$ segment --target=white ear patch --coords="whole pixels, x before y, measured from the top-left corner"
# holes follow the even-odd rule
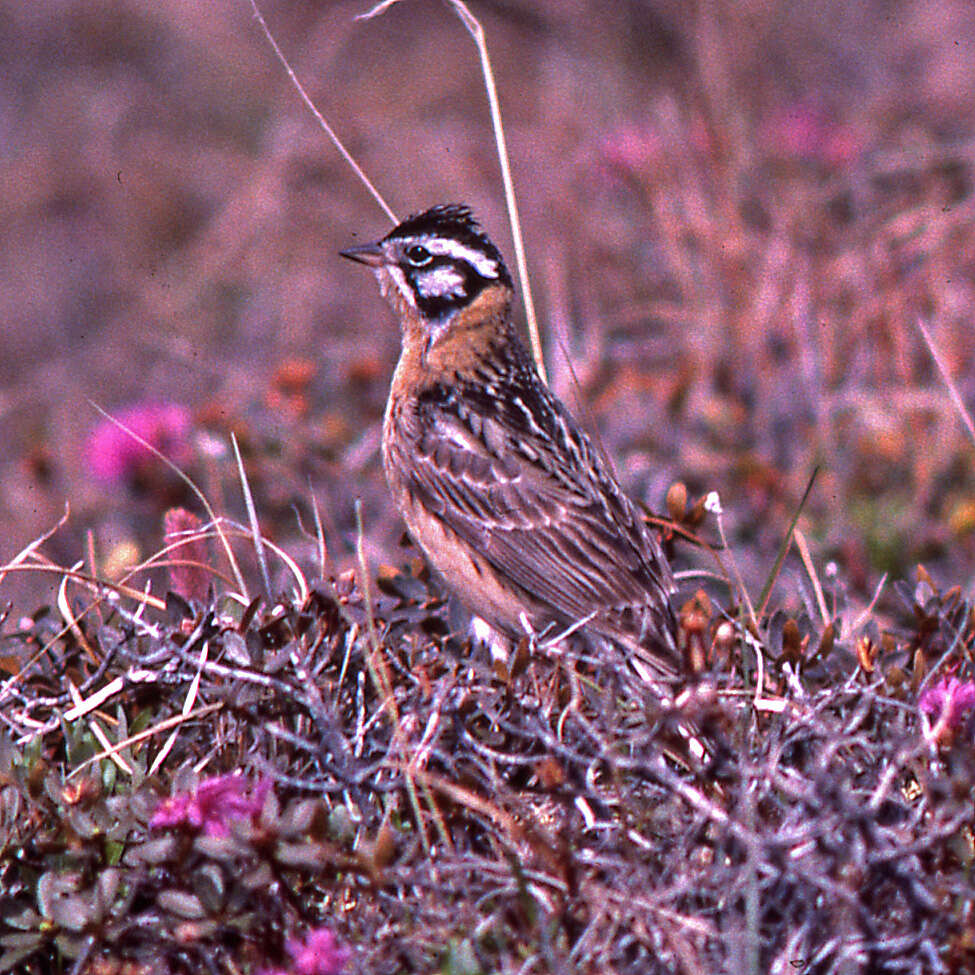
[[[417,290],[422,299],[464,298],[466,294],[464,276],[454,268],[449,266],[438,266],[428,271],[416,273],[414,277]]]

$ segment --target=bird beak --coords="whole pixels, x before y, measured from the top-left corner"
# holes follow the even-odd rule
[[[370,244],[360,245],[340,251],[340,256],[344,257],[373,268],[378,268],[387,262],[383,251],[381,247],[378,243]]]

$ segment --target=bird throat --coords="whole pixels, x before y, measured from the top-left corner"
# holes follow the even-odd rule
[[[414,323],[419,328],[415,340],[420,347],[420,359],[424,368],[447,374],[467,372],[483,359],[488,348],[502,340],[511,329],[511,290],[502,286],[492,286],[482,290],[470,304],[437,321],[424,320]]]

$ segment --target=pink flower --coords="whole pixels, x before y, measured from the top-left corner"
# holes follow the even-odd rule
[[[804,159],[834,166],[842,166],[854,160],[863,149],[861,136],[853,128],[838,122],[828,113],[807,102],[799,102],[781,109],[769,118],[762,128],[765,145],[773,155],[787,159]]]
[[[287,942],[286,949],[292,960],[292,967],[288,969],[268,969],[261,971],[260,975],[340,975],[352,954],[349,948],[341,946],[333,934],[325,926],[311,930],[304,940],[292,939]]]
[[[146,401],[132,406],[117,415],[118,421],[147,443],[176,462],[187,456],[189,449],[188,435],[191,427],[191,416],[186,407],[173,403]],[[102,481],[115,482],[133,477],[141,468],[155,460],[154,455],[128,432],[107,418],[99,424],[88,438],[85,450],[89,465],[95,477]]]
[[[323,926],[310,931],[304,941],[294,939],[289,941],[286,947],[293,960],[293,975],[339,975],[352,954],[348,948],[340,946],[332,932]]]
[[[929,716],[934,724],[942,723],[946,728],[954,730],[965,720],[966,713],[975,707],[975,681],[960,681],[953,676],[943,680],[924,691],[918,702],[919,709]]]
[[[248,793],[248,782],[242,775],[232,774],[212,778],[202,781],[195,791],[179,793],[161,802],[154,813],[149,825],[154,828],[179,826],[202,832],[208,836],[226,836],[229,832],[228,821],[235,819],[253,819],[260,813],[266,796],[271,787],[270,779],[261,779]]]

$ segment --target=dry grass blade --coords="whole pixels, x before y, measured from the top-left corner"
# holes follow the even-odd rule
[[[744,582],[744,580],[736,560],[727,540],[723,524],[723,512],[717,492],[711,492],[708,497],[708,501],[705,507],[715,516],[715,521],[721,541],[723,551],[728,554],[734,580],[734,588],[740,601],[747,610],[748,616],[756,632],[759,632],[758,618]]]
[[[342,142],[310,98],[267,25],[257,5],[256,0],[249,0],[251,7],[264,35],[298,93],[332,143],[394,225],[399,222],[397,216]]]
[[[79,625],[78,618],[73,611],[67,597],[67,586],[71,578],[70,574],[65,574],[58,588],[57,603],[60,612],[67,626],[92,661],[97,661],[98,657]],[[70,571],[75,572],[82,566],[84,562],[77,562]]]
[[[473,39],[477,48],[485,84],[498,154],[515,251],[516,264],[525,307],[526,321],[533,355],[539,374],[547,381],[544,357],[525,254],[520,220],[501,114],[497,88],[482,25],[462,0],[447,0]],[[401,0],[384,0],[356,18],[370,19],[382,14]]]
[[[88,725],[93,735],[106,751],[107,756],[112,760],[119,769],[131,776],[134,772],[130,765],[118,754],[118,750],[112,745],[104,731],[93,717],[88,719]],[[68,689],[76,711],[84,706],[84,702],[73,682],[68,681]],[[82,712],[78,713],[89,713],[86,711]]]
[[[217,523],[202,526],[196,531],[167,545],[132,568],[124,577],[128,579],[146,569],[185,565],[205,570],[229,586],[234,581],[211,565],[196,561],[165,558],[169,553],[184,546],[187,540],[208,540],[214,537],[245,539],[262,548],[273,552],[282,562],[294,578],[300,601],[308,597],[309,589],[307,580],[295,560],[283,549],[261,534],[258,542],[254,524],[246,528],[228,518],[220,517]],[[102,585],[130,598],[148,602],[153,609],[165,609],[165,602],[118,583],[104,582]],[[73,573],[80,581],[99,582],[79,573]]]
[[[126,686],[123,677],[118,677],[86,698],[75,703],[76,704],[62,715],[64,721],[71,722],[97,708],[112,696],[120,692]]]
[[[399,727],[400,717],[392,687],[389,672],[382,656],[380,642],[376,631],[372,590],[364,545],[364,531],[362,519],[361,501],[356,499],[355,510],[357,533],[357,545],[356,550],[363,595],[366,606],[366,630],[370,648],[368,659],[369,670],[375,690],[380,696],[394,727]]]
[[[361,502],[357,499],[355,507],[357,530],[357,557],[367,611],[366,626],[370,650],[367,659],[369,672],[376,690],[395,730],[394,739],[402,739],[404,728],[411,722],[403,723],[397,705],[390,672],[382,653],[382,647],[376,629],[370,578],[365,556]],[[429,852],[430,842],[409,762],[404,760],[402,767],[406,780],[407,792],[424,849]]]
[[[75,568],[68,568],[46,561],[27,565],[10,563],[3,571],[18,572],[34,572],[49,573],[67,577],[97,593],[101,589],[106,589],[160,611],[166,608],[165,601],[121,583],[94,577]],[[165,565],[164,561],[155,562],[161,553],[157,554],[129,571],[126,578],[130,578],[135,573],[154,564]]]
[[[205,495],[194,482],[175,464],[152,444],[94,402],[89,400],[90,405],[101,415],[128,435],[137,443],[159,460],[181,480],[192,492],[197,497],[210,519],[215,525],[219,525],[219,520]],[[246,584],[229,543],[217,527],[223,549],[233,572],[236,583],[245,599],[249,599]]]
[[[319,573],[320,580],[325,580],[327,576],[327,567],[329,560],[329,551],[326,542],[319,505],[313,490],[310,489],[311,503],[315,525],[315,538],[317,546]]]
[[[203,641],[200,652],[197,669],[188,689],[181,712],[184,717],[192,712],[199,692],[200,682],[207,659],[208,653],[208,641]],[[157,772],[174,746],[181,727],[177,724],[153,761],[147,774],[151,776]]]
[[[0,568],[0,585],[9,571],[20,565],[29,558],[67,522],[70,512],[70,507],[66,503],[64,514],[53,527],[32,541],[26,546],[12,559]]]
[[[226,705],[222,702],[215,702],[201,707],[186,714],[175,715],[145,730],[107,747],[103,751],[92,756],[72,769],[65,779],[70,779],[81,773],[85,768],[130,746],[146,740],[183,723],[187,721],[207,715],[220,710]]]
[[[235,435],[231,433],[231,440],[251,530],[252,539],[265,590],[265,594],[268,600],[272,600],[272,591],[262,535],[260,529],[253,497],[244,467],[237,440]]]
[[[281,548],[268,539],[264,538],[262,542],[264,546],[276,554],[288,569],[294,578],[297,586],[298,600],[302,602],[307,599],[309,592],[309,588],[304,575],[300,568],[293,558]]]
[[[771,572],[762,590],[759,600],[759,618],[763,617],[767,607],[771,592],[792,542],[798,520],[805,506],[819,471],[818,465],[813,471],[808,481],[806,488],[790,522],[789,527],[781,545]],[[818,586],[818,580],[813,583]],[[821,600],[821,590],[817,590],[820,595]]]
[[[922,319],[918,318],[917,322],[918,328],[946,386],[953,404],[963,424],[971,439],[975,444],[975,424],[956,386],[949,373],[941,355],[927,327]]]
[[[445,795],[453,801],[486,818],[498,826],[505,836],[520,839],[526,828],[503,807],[489,802],[481,796],[459,784],[429,771],[418,769],[415,773],[417,779],[423,783],[425,787],[433,789]],[[540,831],[545,828],[539,825],[534,828]],[[556,845],[547,837],[551,846]]]
[[[794,535],[801,559],[812,584],[823,624],[827,626],[830,622],[830,617],[821,584],[815,569],[805,536],[799,529],[793,528]]]
[[[888,580],[887,576],[885,573],[879,581],[868,604],[853,622],[850,628],[850,634],[856,634],[863,626],[867,624],[872,617]]]

